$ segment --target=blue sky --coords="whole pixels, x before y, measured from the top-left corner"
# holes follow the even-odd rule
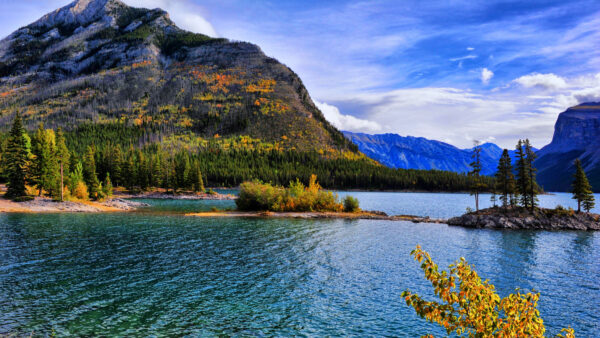
[[[391,1],[357,1],[189,0],[123,0],[128,4],[140,7],[160,7],[170,12],[173,20],[183,28],[211,35],[256,43],[269,55],[288,65],[300,75],[312,96],[329,120],[341,129],[374,133],[388,132],[436,139],[467,148],[474,138],[512,148],[518,138],[529,137],[538,148],[550,142],[557,114],[581,101],[600,100],[600,0],[564,1]],[[69,1],[0,0],[0,35],[4,36]]]

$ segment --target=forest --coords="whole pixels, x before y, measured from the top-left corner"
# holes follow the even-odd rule
[[[34,133],[26,132],[18,115],[10,132],[1,135],[0,149],[1,163],[0,174],[3,181],[10,180],[11,171],[22,170],[24,185],[39,187],[38,192],[44,191],[57,197],[59,189],[59,175],[68,192],[85,189],[92,199],[102,198],[106,193],[106,185],[123,187],[130,191],[142,191],[160,187],[171,193],[204,191],[204,184],[215,187],[236,187],[245,181],[256,180],[286,186],[298,179],[308,185],[312,175],[316,175],[324,188],[332,189],[422,190],[427,191],[468,191],[475,178],[462,174],[440,171],[407,170],[387,168],[370,159],[351,152],[341,153],[326,153],[317,150],[308,152],[281,148],[277,144],[269,143],[243,136],[224,138],[216,136],[207,140],[194,135],[162,136],[142,127],[128,127],[123,124],[88,124],[71,131],[46,129],[41,124]],[[22,162],[19,168],[14,168],[15,158],[20,156]],[[483,177],[484,182],[491,186],[494,178]],[[62,166],[62,176],[58,173]]]

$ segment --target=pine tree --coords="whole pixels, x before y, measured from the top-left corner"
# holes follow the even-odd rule
[[[6,197],[11,198],[21,197],[26,195],[26,175],[30,154],[29,141],[25,130],[23,126],[21,117],[19,113],[17,113],[14,119],[12,127],[9,134],[4,158],[6,162],[6,168],[8,180]]]
[[[197,159],[194,163],[193,168],[193,183],[192,183],[194,190],[194,192],[204,192],[205,189],[199,162]]]
[[[69,167],[69,163],[70,157],[70,153],[66,145],[66,140],[65,142],[64,134],[61,128],[59,128],[56,135],[56,153],[55,155],[58,162],[60,175],[60,202],[64,201],[64,169]]]
[[[94,147],[88,146],[86,153],[84,157],[83,171],[83,175],[84,181],[87,186],[89,190],[90,197],[93,199],[98,199],[100,190],[100,183],[97,176],[95,156],[95,152]]]
[[[514,176],[513,172],[512,161],[507,149],[504,149],[498,165],[498,170],[496,176],[497,188],[500,194],[500,200],[504,208],[507,208],[509,204],[512,206],[515,187]]]
[[[132,191],[134,187],[134,163],[131,152],[125,153],[120,172],[121,172],[121,183],[127,190]]]
[[[573,188],[573,199],[577,200],[578,206],[578,212],[581,212],[581,208],[582,204],[587,212],[593,208],[595,204],[594,196],[593,194],[591,185],[590,185],[585,172],[583,168],[579,159],[576,159],[575,162],[576,171],[574,175]]]
[[[78,159],[77,161],[73,161],[74,164],[68,178],[68,187],[71,193],[73,193],[77,188],[80,182],[83,183],[83,176],[84,178],[83,169],[83,164]]]
[[[530,184],[530,178],[529,167],[526,155],[524,148],[523,141],[519,139],[516,149],[517,153],[516,172],[517,193],[518,193],[521,205],[525,208],[529,208],[531,204],[529,192]]]
[[[107,172],[105,179],[102,186],[103,188],[103,195],[106,197],[111,197],[113,194],[113,186],[110,177],[110,173]]]
[[[34,156],[30,172],[32,180],[37,186],[40,197],[44,190],[49,192],[55,194],[58,187],[59,174],[58,169],[58,164],[55,152],[56,152],[56,143],[54,131],[49,129],[44,129],[43,124],[40,124],[36,132],[32,141],[32,152]]]
[[[120,146],[116,145],[113,149],[114,153],[114,158],[113,169],[112,174],[114,182],[116,186],[120,186],[123,185],[122,173],[123,161],[123,154]]]
[[[595,207],[595,198],[593,194],[590,194],[586,196],[586,197],[583,201],[583,206],[584,210],[588,213]]]
[[[526,139],[524,143],[526,158],[527,169],[529,177],[529,184],[528,191],[531,211],[534,211],[538,203],[538,199],[537,196],[540,189],[537,183],[536,176],[537,170],[534,165],[534,162],[537,157],[528,139]]]
[[[469,176],[473,178],[473,183],[471,187],[471,193],[475,198],[476,211],[479,211],[479,198],[480,192],[486,188],[486,185],[482,182],[481,175],[482,166],[481,161],[481,152],[480,141],[474,141],[474,146],[472,156],[472,161],[470,165],[472,169],[469,173]]]

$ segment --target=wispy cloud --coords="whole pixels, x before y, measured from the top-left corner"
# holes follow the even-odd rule
[[[449,60],[454,62],[456,61],[460,61],[472,59],[476,59],[477,57],[477,55],[469,54],[471,55],[461,56],[463,57],[452,58]]]

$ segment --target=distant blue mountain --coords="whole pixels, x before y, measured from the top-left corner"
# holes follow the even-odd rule
[[[442,142],[419,137],[406,136],[406,137],[395,134],[384,134],[372,135],[360,133],[343,132],[346,137],[358,146],[360,151],[384,165],[394,168],[411,169],[432,169],[466,173],[471,170],[469,165],[473,149],[460,149],[452,145]],[[482,152],[482,175],[493,175],[497,170],[498,162],[503,150],[498,146],[492,143],[481,144]],[[514,158],[515,151],[511,150],[510,155]]]

